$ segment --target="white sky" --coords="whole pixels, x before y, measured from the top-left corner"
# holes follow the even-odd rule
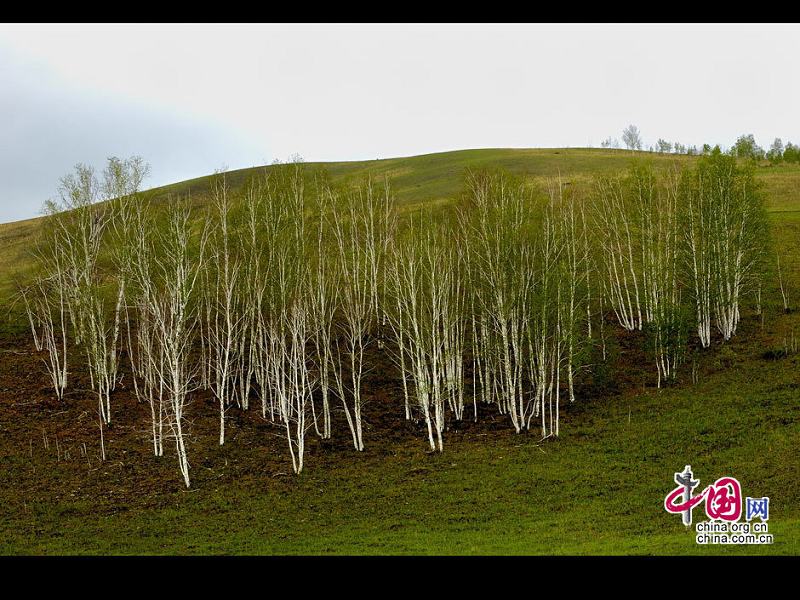
[[[58,179],[80,161],[101,167],[106,156],[140,154],[152,164],[151,186],[209,173],[223,166],[234,168],[263,164],[298,153],[308,161],[373,159],[463,148],[597,146],[608,136],[618,137],[629,122],[638,125],[647,146],[660,137],[686,144],[718,143],[728,147],[741,133],[752,133],[763,147],[776,137],[800,143],[799,25],[96,25],[87,25],[0,25],[0,222],[35,216],[45,198],[55,195]]]

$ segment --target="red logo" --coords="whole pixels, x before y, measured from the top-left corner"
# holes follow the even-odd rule
[[[679,485],[665,497],[664,505],[667,512],[674,514],[682,514],[684,525],[689,526],[692,521],[692,511],[698,504],[705,502],[706,513],[710,519],[734,522],[740,519],[742,512],[742,501],[741,486],[737,479],[730,477],[723,477],[718,479],[712,484],[708,486],[698,495],[692,495],[692,489],[699,484],[699,480],[692,480],[691,466],[687,465],[682,473],[675,473],[675,482]]]

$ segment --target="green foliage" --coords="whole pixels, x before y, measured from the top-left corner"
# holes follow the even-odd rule
[[[780,138],[776,138],[771,146],[769,151],[767,152],[766,157],[771,164],[776,164],[782,162],[783,158],[784,149],[783,144]]]
[[[760,160],[764,158],[764,151],[755,141],[753,134],[739,136],[731,150],[732,156],[752,160]]]
[[[787,163],[800,163],[800,148],[794,145],[790,142],[788,142],[784,150],[782,157],[783,161]]]

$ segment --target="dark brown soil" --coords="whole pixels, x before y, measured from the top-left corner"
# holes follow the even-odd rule
[[[61,497],[92,502],[99,510],[122,511],[132,501],[158,507],[173,492],[184,490],[171,441],[165,442],[165,457],[153,457],[149,405],[138,403],[130,386],[130,377],[123,358],[122,379],[112,396],[112,425],[104,430],[107,461],[100,461],[100,431],[96,402],[82,360],[71,349],[68,391],[63,401],[58,401],[50,387],[41,354],[36,352],[28,334],[0,334],[0,482],[17,490],[23,503],[44,494],[55,500]],[[233,406],[227,412],[225,446],[218,446],[219,406],[208,390],[193,393],[185,413],[192,488],[222,485],[230,478],[269,481],[271,486],[293,474],[284,428],[261,417],[260,400],[254,399],[247,413]],[[305,469],[324,469],[326,464],[365,460],[385,460],[398,452],[427,450],[425,424],[405,421],[401,379],[387,353],[373,348],[368,358],[371,366],[364,379],[364,453],[355,452],[341,406],[334,401],[333,440],[322,440],[310,429],[306,438]],[[567,406],[566,393],[562,398],[562,429],[586,411],[586,401],[602,402],[621,391],[634,391],[655,385],[655,369],[648,356],[643,333],[637,332],[609,336],[607,348],[612,365],[605,377],[582,374],[577,389],[581,401]],[[478,418],[475,422],[472,400],[468,399],[463,422],[449,421],[446,435],[448,442],[476,440],[485,445],[499,434],[513,432],[509,418],[494,407],[478,403]],[[471,373],[467,368],[467,391],[472,389]],[[599,358],[599,345],[592,356]],[[535,429],[529,435],[540,436]]]

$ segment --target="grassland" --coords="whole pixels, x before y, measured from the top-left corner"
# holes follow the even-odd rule
[[[109,461],[99,464],[97,430],[90,416],[94,402],[81,379],[62,405],[50,398],[43,372],[19,323],[9,324],[0,339],[0,554],[190,553],[387,554],[800,554],[800,354],[791,351],[791,338],[800,332],[800,312],[783,312],[775,277],[767,281],[764,321],[748,310],[736,338],[727,345],[716,344],[698,359],[696,385],[687,364],[676,387],[655,390],[652,367],[640,361],[642,341],[638,336],[618,333],[612,342],[610,369],[581,389],[577,403],[564,407],[560,439],[541,443],[535,434],[515,435],[506,420],[490,411],[448,433],[443,455],[427,453],[420,433],[402,421],[399,391],[388,366],[369,374],[366,451],[357,455],[342,434],[330,444],[310,440],[306,470],[299,477],[291,476],[287,451],[278,431],[251,414],[232,420],[228,444],[216,447],[213,400],[199,394],[191,405],[193,489],[182,489],[171,448],[161,460],[150,455],[144,410],[123,388],[118,397],[118,421],[108,435]],[[536,177],[560,175],[571,180],[626,167],[631,153],[605,150],[471,150],[400,159],[323,165],[332,179],[389,174],[399,201],[409,207],[432,201],[446,202],[458,194],[465,167],[499,167]],[[747,496],[770,496],[772,546],[699,546],[675,517],[663,511],[664,495],[673,488],[672,473],[690,463],[703,485],[725,474],[739,478]],[[780,252],[793,307],[800,303],[800,167],[759,167],[758,177],[764,182],[775,245]],[[14,274],[26,269],[25,252],[38,225],[34,220],[0,226],[0,276],[7,292]],[[160,195],[187,193],[201,198],[209,182],[204,178],[157,190]],[[234,187],[247,177],[246,170],[229,174]]]

